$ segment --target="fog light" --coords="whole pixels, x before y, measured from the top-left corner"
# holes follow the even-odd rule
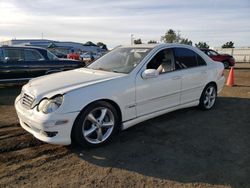
[[[47,137],[53,137],[57,135],[59,133],[57,132],[53,132],[45,131],[41,131],[41,135],[42,134]]]

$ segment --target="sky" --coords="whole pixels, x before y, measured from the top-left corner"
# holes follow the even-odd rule
[[[82,0],[0,0],[0,41],[13,39],[42,38],[54,40],[80,42],[85,43],[86,41],[103,42],[110,48],[119,45],[130,44],[131,40],[131,33],[136,39],[140,37],[145,44],[150,40],[160,41],[160,37],[165,34],[168,29],[173,29],[181,34],[182,37],[190,39],[195,43],[202,41],[207,43],[212,47],[218,47],[228,41],[233,41],[237,47],[241,47],[250,46],[250,0],[190,0],[186,1],[180,0],[90,0],[88,1]]]

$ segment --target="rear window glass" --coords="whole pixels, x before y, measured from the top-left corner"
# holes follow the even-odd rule
[[[206,63],[204,59],[199,55],[195,52],[189,49],[183,48],[176,48],[174,49],[175,55],[175,63],[176,69],[180,69],[189,68],[205,65],[206,65]]]
[[[201,65],[206,65],[206,63],[204,59],[200,56],[197,54],[197,59],[198,65],[203,66]]]
[[[28,61],[36,61],[43,60],[43,58],[40,53],[39,53],[35,50],[25,50],[24,52],[25,56],[25,60]]]
[[[188,68],[197,66],[197,64],[196,53],[191,50],[184,48],[176,48],[174,49],[175,55],[176,64],[179,65],[176,67],[184,68]]]

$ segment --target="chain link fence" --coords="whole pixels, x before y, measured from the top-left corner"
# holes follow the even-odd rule
[[[215,51],[219,52],[219,53],[232,55],[235,59],[237,63],[250,63],[250,48],[214,48]]]

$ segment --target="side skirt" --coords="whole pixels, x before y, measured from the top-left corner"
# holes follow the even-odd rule
[[[197,101],[193,101],[189,103],[187,103],[177,106],[170,108],[169,108],[155,112],[153,112],[153,113],[138,117],[134,119],[123,122],[122,126],[121,127],[122,130],[124,130],[135,125],[139,123],[153,118],[167,113],[173,111],[184,108],[192,107],[193,106],[197,106],[199,103],[198,99]]]

